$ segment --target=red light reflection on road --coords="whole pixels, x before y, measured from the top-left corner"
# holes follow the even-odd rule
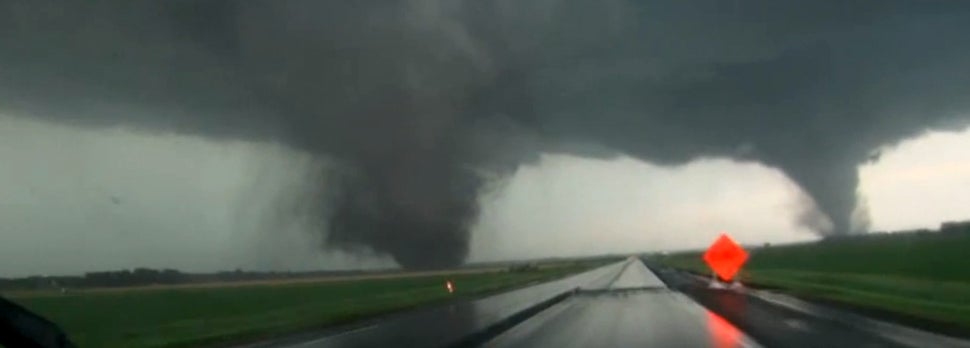
[[[721,317],[711,312],[706,311],[707,325],[711,339],[711,347],[718,348],[733,348],[743,346],[740,344],[743,335],[738,329]]]

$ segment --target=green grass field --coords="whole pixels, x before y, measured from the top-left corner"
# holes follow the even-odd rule
[[[966,261],[967,250],[970,250],[970,233],[929,234],[882,235],[789,246],[775,246],[750,250],[751,258],[740,275],[742,282],[757,286],[779,288],[803,297],[833,301],[863,308],[895,313],[905,316],[956,327],[970,332],[970,267]],[[704,274],[710,273],[699,253],[684,253],[658,257],[658,261],[667,265]]]
[[[527,284],[531,282],[559,277],[603,264],[599,262],[553,266],[522,272],[499,272],[323,282],[238,286],[155,289],[128,289],[96,290],[64,294],[34,293],[8,294],[9,298],[59,324],[79,347],[175,347],[209,345],[221,343],[241,342],[306,330],[311,330],[375,315],[457,298],[470,297]],[[454,294],[445,292],[444,281],[451,279],[457,288]]]

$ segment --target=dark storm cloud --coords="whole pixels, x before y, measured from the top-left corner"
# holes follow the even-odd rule
[[[0,106],[8,112],[85,126],[126,126],[152,131],[184,132],[214,138],[237,138],[275,141],[343,163],[317,196],[322,215],[330,224],[325,238],[330,247],[349,248],[365,247],[389,254],[408,267],[434,267],[460,263],[468,252],[468,225],[477,215],[476,198],[486,178],[505,175],[543,150],[601,157],[624,153],[659,163],[681,163],[700,156],[741,156],[778,167],[803,188],[832,222],[832,230],[811,223],[821,233],[848,233],[858,185],[856,167],[878,148],[930,128],[964,126],[970,92],[970,6],[962,2],[826,1],[516,1],[227,1],[89,2],[34,1],[0,3]]]

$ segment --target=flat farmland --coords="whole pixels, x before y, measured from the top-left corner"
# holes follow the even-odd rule
[[[496,268],[408,273],[396,273],[283,280],[79,290],[63,294],[51,292],[27,292],[5,293],[4,296],[55,322],[81,347],[174,347],[207,346],[246,342],[296,332],[316,330],[365,318],[431,304],[464,299],[561,277],[600,265],[604,262],[584,262],[556,264],[514,272]],[[455,286],[455,293],[446,292],[444,284],[450,280]]]
[[[966,266],[965,256],[970,246],[970,233],[931,233],[875,235],[812,243],[751,249],[751,257],[739,276],[742,282],[753,286],[779,289],[809,299],[834,302],[889,319],[932,330],[970,337],[970,267]],[[652,257],[654,261],[676,268],[708,276],[711,270],[703,263],[700,251]]]

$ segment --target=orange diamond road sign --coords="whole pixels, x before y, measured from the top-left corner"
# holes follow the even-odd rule
[[[703,256],[704,260],[708,265],[721,280],[727,282],[731,281],[746,261],[748,257],[748,253],[738,244],[725,234],[721,234],[713,244],[708,249]]]

